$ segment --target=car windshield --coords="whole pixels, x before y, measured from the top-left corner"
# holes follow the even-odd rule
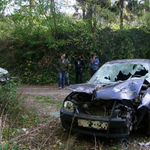
[[[102,66],[94,75],[90,80],[89,82],[92,83],[109,83],[114,82],[127,80],[133,78],[145,78],[149,83],[150,81],[149,65],[146,63],[139,63],[132,62],[122,63],[118,62],[120,63],[107,63]]]

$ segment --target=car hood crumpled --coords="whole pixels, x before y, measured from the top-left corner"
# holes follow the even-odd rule
[[[130,79],[132,80],[128,80],[115,83],[111,84],[102,84],[104,83],[98,84],[87,83],[83,84],[77,84],[66,87],[66,89],[71,90],[75,92],[81,92],[91,94],[94,92],[94,97],[97,98],[109,100],[110,99],[114,99],[123,100],[121,99],[127,100],[131,100],[135,98],[139,93],[144,82],[144,79]]]
[[[76,92],[81,92],[90,94],[94,93],[92,92],[99,89],[105,84],[97,84],[86,83],[82,84],[79,84],[71,85],[67,87],[66,88],[66,89]]]

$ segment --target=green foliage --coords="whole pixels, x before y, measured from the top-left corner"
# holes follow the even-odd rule
[[[49,118],[44,119],[39,117],[34,108],[29,107],[29,105],[27,109],[27,104],[24,100],[22,95],[21,94],[17,92],[17,88],[19,84],[20,83],[16,83],[12,80],[11,80],[4,86],[0,86],[0,109],[1,123],[0,134],[1,138],[0,149],[6,150],[9,149],[17,150],[22,149],[19,143],[15,142],[15,137],[19,137],[27,132],[23,131],[23,129],[28,129],[34,126],[34,127],[38,125],[40,123],[42,123],[46,121],[49,121]],[[50,98],[46,98],[45,96],[44,100],[50,100]],[[42,97],[36,97],[39,99]]]
[[[0,84],[0,109],[1,107],[0,112],[0,114],[5,115],[6,113],[10,113],[10,114],[15,111],[15,113],[19,113],[18,112],[20,108],[17,106],[21,104],[21,101],[19,101],[18,96],[16,93],[17,93],[17,87],[18,83],[16,83],[12,80],[10,80],[5,86],[1,86]]]
[[[3,59],[1,61],[2,67],[8,68],[11,73],[21,77],[23,83],[42,84],[58,83],[57,66],[57,61],[60,57],[60,53],[65,52],[67,56],[71,56],[72,60],[71,59],[72,66],[70,70],[70,79],[71,83],[75,83],[75,75],[74,62],[77,57],[77,53],[82,53],[86,63],[84,74],[84,82],[90,79],[90,65],[89,61],[91,56],[93,52],[97,53],[100,60],[100,66],[107,61],[116,59],[135,58],[150,58],[149,49],[149,41],[148,43],[150,37],[149,33],[145,32],[141,29],[134,29],[114,30],[106,28],[99,30],[95,33],[91,33],[83,27],[87,26],[82,22],[76,22],[71,25],[70,31],[59,31],[57,39],[50,35],[46,35],[47,33],[46,32],[42,33],[37,31],[41,29],[33,29],[30,36],[28,34],[27,28],[23,29],[21,36],[13,36],[10,41],[9,48],[10,52],[6,53],[2,50],[3,55]],[[17,34],[19,29],[16,30]],[[7,61],[4,59],[7,58]],[[45,38],[43,34],[45,34]]]
[[[148,42],[150,38],[149,33],[149,13],[143,14],[142,5],[135,4],[134,10],[131,6],[123,13],[127,16],[126,20],[130,25],[132,16],[137,19],[138,15],[134,15],[135,11],[140,12],[145,17],[142,25],[137,28],[137,26],[129,27],[128,25],[124,25],[124,29],[120,31],[118,16],[120,11],[117,5],[105,7],[99,2],[94,9],[95,14],[91,19],[93,29],[90,28],[88,20],[90,18],[79,19],[81,18],[76,19],[65,15],[65,14],[60,13],[56,6],[56,4],[49,1],[45,1],[41,0],[38,5],[34,4],[34,8],[30,9],[26,6],[22,6],[19,11],[15,11],[15,13],[7,17],[3,17],[0,22],[0,28],[2,32],[0,34],[0,54],[1,58],[0,61],[1,67],[5,68],[13,75],[20,77],[23,83],[40,84],[58,83],[57,62],[61,53],[66,53],[67,56],[71,56],[70,81],[71,84],[75,83],[75,73],[74,62],[77,57],[78,53],[82,53],[86,63],[84,71],[84,82],[90,79],[90,63],[89,61],[93,52],[96,53],[100,60],[100,66],[107,61],[116,59],[135,58],[150,58],[149,48],[150,46]],[[135,8],[140,8],[139,11],[135,10]],[[140,22],[142,18],[138,17]],[[96,25],[94,26],[95,21]],[[127,14],[131,13],[131,15]]]

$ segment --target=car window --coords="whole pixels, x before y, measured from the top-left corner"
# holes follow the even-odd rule
[[[150,78],[149,67],[147,63],[113,63],[111,64],[107,63],[109,64],[104,64],[94,75],[90,80],[89,82],[100,83],[105,83],[121,81],[127,80],[133,78],[144,78],[148,80],[146,81],[150,81]]]

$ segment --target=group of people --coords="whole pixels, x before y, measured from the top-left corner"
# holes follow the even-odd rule
[[[58,64],[57,68],[58,67],[59,83],[58,82],[59,86],[59,89],[64,88],[65,84],[65,77],[67,77],[67,85],[69,85],[69,70],[71,66],[71,58],[65,58],[66,56],[65,54],[61,54],[61,58],[58,60]],[[83,70],[85,66],[85,62],[81,54],[79,54],[77,59],[75,61],[74,66],[75,64],[76,78],[76,84],[81,83],[83,83]],[[91,67],[91,78],[98,69],[99,67],[99,59],[97,58],[95,53],[94,53],[92,58],[90,59]],[[80,81],[79,79],[80,77]]]

